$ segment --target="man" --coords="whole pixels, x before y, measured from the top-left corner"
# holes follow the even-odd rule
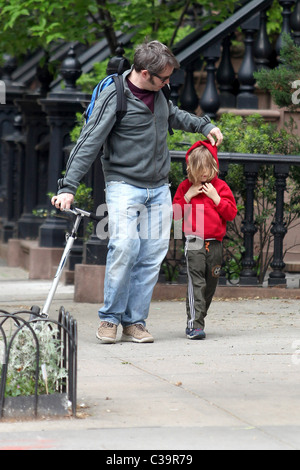
[[[65,176],[59,183],[59,193],[52,200],[53,205],[63,210],[70,208],[79,183],[94,161],[104,144],[102,163],[106,185],[106,199],[109,217],[109,239],[104,288],[104,306],[98,311],[101,322],[96,337],[103,343],[115,343],[119,323],[123,326],[122,341],[132,341],[136,343],[154,342],[154,338],[145,328],[154,287],[157,281],[161,264],[168,250],[172,205],[168,181],[170,166],[170,158],[167,146],[168,118],[173,129],[179,129],[189,132],[204,134],[213,145],[220,145],[223,138],[221,131],[211,124],[209,117],[199,118],[179,109],[165,99],[162,89],[169,81],[174,69],[179,67],[177,60],[166,46],[157,41],[153,41],[137,46],[132,68],[123,74],[124,89],[127,101],[127,112],[120,123],[116,126],[116,90],[114,84],[102,91],[96,103],[92,114],[69,158]]]

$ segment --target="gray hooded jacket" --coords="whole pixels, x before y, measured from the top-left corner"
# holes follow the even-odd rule
[[[127,112],[121,122],[115,126],[116,118],[116,89],[114,83],[102,91],[96,102],[92,113],[69,157],[65,175],[58,183],[59,189],[58,193],[68,193],[75,194],[79,184],[97,157],[103,146],[102,165],[106,182],[113,181],[122,181],[142,188],[156,188],[168,182],[168,176],[170,169],[170,157],[167,145],[168,121],[169,117],[172,128],[194,133],[200,133],[207,136],[214,127],[207,116],[200,118],[181,110],[165,98],[162,91],[155,93],[154,113],[140,100],[133,95],[128,86],[126,78],[130,72],[130,70],[123,73],[124,87],[127,103]]]

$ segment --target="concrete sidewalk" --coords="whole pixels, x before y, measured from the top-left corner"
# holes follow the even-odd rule
[[[300,450],[300,328],[299,299],[235,300],[217,299],[213,302],[207,322],[207,339],[199,343],[185,339],[185,304],[183,300],[172,302],[152,302],[147,326],[156,339],[154,344],[118,343],[114,345],[102,345],[96,339],[95,334],[98,324],[97,305],[73,303],[73,288],[60,285],[50,316],[56,319],[59,307],[63,304],[78,321],[79,333],[78,399],[80,418],[21,422],[0,422],[0,449],[99,450],[183,450],[254,450]],[[35,304],[42,306],[51,284],[47,281],[28,281],[25,271],[0,267],[0,308],[11,312]]]

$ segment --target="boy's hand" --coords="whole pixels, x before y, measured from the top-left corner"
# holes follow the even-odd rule
[[[205,183],[202,187],[202,192],[208,197],[213,200],[214,203],[218,206],[220,202],[221,199],[217,191],[214,186],[210,183]]]
[[[202,191],[203,185],[201,184],[192,185],[185,195],[185,198],[187,202],[190,202],[192,198],[193,198],[202,193]]]

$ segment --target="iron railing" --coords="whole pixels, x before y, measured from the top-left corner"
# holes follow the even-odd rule
[[[21,332],[27,331],[31,336],[36,349],[34,358],[35,364],[34,378],[35,382],[34,403],[34,417],[38,417],[38,404],[39,400],[38,385],[41,369],[41,348],[39,340],[39,325],[45,322],[51,331],[52,338],[59,347],[57,362],[57,367],[66,370],[66,376],[57,382],[56,392],[66,394],[71,405],[72,416],[76,416],[77,396],[77,347],[78,343],[77,328],[77,323],[63,307],[61,307],[57,321],[47,318],[37,317],[31,321],[33,311],[23,310],[12,313],[0,310],[0,341],[3,341],[3,352],[1,372],[0,393],[0,419],[4,418],[6,403],[6,389],[10,358],[12,347]],[[13,327],[13,331],[8,325],[11,320]]]

